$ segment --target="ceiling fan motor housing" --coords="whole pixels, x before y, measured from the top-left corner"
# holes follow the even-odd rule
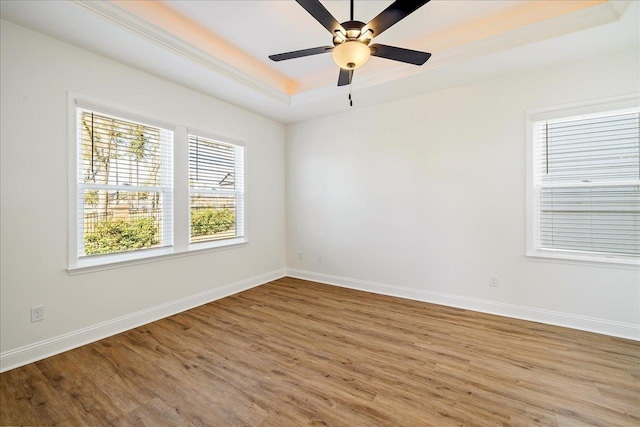
[[[347,21],[340,24],[345,30],[347,34],[342,34],[342,32],[339,36],[336,29],[336,35],[333,39],[334,46],[338,46],[346,41],[353,41],[357,40],[367,45],[368,45],[371,40],[373,36],[364,38],[362,40],[358,40],[362,34],[362,29],[366,24],[362,22],[358,21]]]

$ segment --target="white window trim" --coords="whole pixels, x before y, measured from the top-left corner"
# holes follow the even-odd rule
[[[247,166],[247,151],[246,144],[240,140],[205,131],[195,130],[185,125],[178,124],[169,120],[155,118],[151,115],[139,112],[91,97],[68,91],[68,198],[67,202],[68,216],[68,260],[67,271],[69,275],[74,275],[110,269],[221,250],[240,247],[249,243],[248,235],[247,212],[248,187],[246,178]],[[78,171],[77,164],[78,160],[77,149],[78,138],[77,107],[95,110],[104,113],[164,128],[174,132],[173,160],[173,218],[174,222],[173,227],[172,245],[163,247],[87,257],[80,259],[78,255]],[[188,136],[189,130],[231,145],[244,146],[244,225],[244,237],[189,245],[189,199],[188,176]]]
[[[535,197],[534,166],[534,156],[533,123],[542,120],[551,120],[555,118],[585,115],[614,110],[621,110],[640,106],[640,93],[621,96],[532,110],[528,110],[526,114],[526,199],[526,257],[537,260],[598,265],[606,265],[611,267],[634,268],[640,267],[640,259],[631,257],[609,255],[581,254],[570,251],[538,249],[536,229],[539,214],[536,208]]]

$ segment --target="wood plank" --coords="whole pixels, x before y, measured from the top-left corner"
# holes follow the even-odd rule
[[[99,425],[198,426],[221,425],[270,426],[327,425],[434,426],[524,426],[533,425],[560,426],[595,425],[618,426],[640,425],[640,343],[602,335],[419,302],[339,288],[286,277],[270,283],[0,375],[0,425]]]

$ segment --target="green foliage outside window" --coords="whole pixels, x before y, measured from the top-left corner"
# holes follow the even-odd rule
[[[127,220],[121,219],[109,219],[103,220],[98,223],[94,232],[85,233],[85,255],[92,255],[114,253],[150,247],[159,243],[159,232],[158,227],[154,222],[154,218],[149,217],[147,218],[131,219]]]
[[[191,211],[191,237],[215,234],[230,230],[235,226],[235,212],[226,208],[220,209],[207,208],[205,209],[195,209]]]
[[[94,255],[114,253],[146,248],[151,247],[159,243],[159,233],[158,226],[153,217],[132,219],[104,219],[97,223],[94,231],[85,233],[84,243],[85,255]],[[191,211],[191,236],[205,236],[227,231],[235,227],[235,211],[227,209],[220,209],[206,208]]]

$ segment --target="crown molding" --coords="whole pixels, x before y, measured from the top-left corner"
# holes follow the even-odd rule
[[[291,96],[232,65],[188,43],[157,26],[152,24],[108,1],[98,1],[72,0],[72,2],[136,35],[188,60],[200,65],[225,77],[237,82],[286,105],[291,105]]]
[[[631,4],[633,0],[609,0],[609,3],[614,10],[618,17],[619,18],[623,15]]]
[[[632,0],[609,0],[609,1],[593,7],[514,29],[494,36],[450,48],[434,53],[430,61],[420,67],[415,67],[400,64],[367,74],[359,75],[353,84],[354,89],[361,89],[368,88],[403,78],[428,72],[432,70],[459,63],[472,59],[582,30],[617,21],[623,16]],[[332,85],[306,91],[293,95],[291,101],[291,106],[296,106],[313,103],[333,97],[344,95],[344,90]]]
[[[405,64],[399,64],[377,71],[360,75],[354,81],[354,89],[362,89],[372,87],[399,79],[424,73],[440,68],[472,59],[589,28],[617,21],[624,15],[632,0],[610,0],[598,5],[524,26],[489,37],[435,52],[430,61],[422,67],[412,67]],[[74,4],[78,5],[134,34],[171,52],[283,104],[292,107],[309,104],[343,95],[344,91],[333,85],[308,90],[291,95],[197,47],[109,1],[101,1],[71,0]]]

